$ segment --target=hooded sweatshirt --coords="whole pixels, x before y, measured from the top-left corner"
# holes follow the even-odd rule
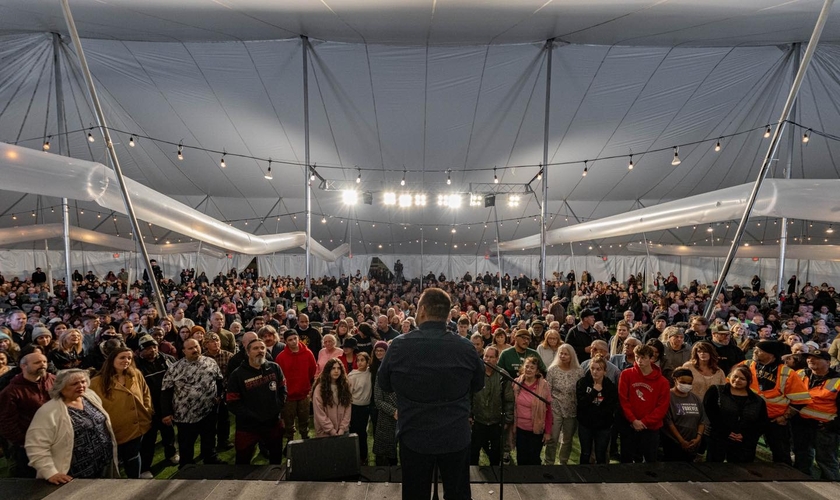
[[[37,382],[32,382],[26,379],[21,373],[14,377],[6,388],[0,394],[0,435],[19,447],[24,445],[26,432],[37,410],[44,404],[50,400],[49,391],[53,386],[55,378],[53,374],[47,374]]]
[[[628,422],[639,420],[644,423],[648,430],[657,430],[661,428],[670,404],[670,390],[668,381],[663,377],[659,367],[651,365],[652,371],[647,375],[643,374],[638,364],[636,362],[632,368],[622,371],[619,381],[619,398],[622,412]]]
[[[301,401],[307,398],[311,390],[312,382],[315,376],[317,365],[313,354],[303,343],[299,343],[299,348],[297,352],[294,352],[288,347],[282,351],[278,355],[275,361],[280,367],[286,379],[286,383],[288,391],[287,401]]]

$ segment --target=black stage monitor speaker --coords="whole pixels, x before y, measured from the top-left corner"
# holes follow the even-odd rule
[[[358,436],[354,434],[343,436],[291,441],[288,446],[288,479],[295,481],[322,481],[351,478],[355,479],[360,472]]]

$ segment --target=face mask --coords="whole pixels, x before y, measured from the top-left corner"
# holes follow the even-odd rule
[[[686,384],[678,383],[677,382],[676,387],[680,392],[685,393],[690,393],[692,389],[692,384]]]

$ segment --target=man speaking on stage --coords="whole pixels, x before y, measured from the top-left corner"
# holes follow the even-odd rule
[[[469,475],[470,431],[470,394],[481,390],[484,385],[484,367],[473,346],[467,339],[446,332],[446,325],[451,309],[450,295],[438,288],[429,288],[424,291],[418,303],[416,317],[418,329],[400,336],[393,340],[378,372],[377,382],[383,391],[396,393],[398,408],[398,434],[402,472],[402,500],[429,500],[434,466],[439,468],[446,500],[467,500],[471,498]]]

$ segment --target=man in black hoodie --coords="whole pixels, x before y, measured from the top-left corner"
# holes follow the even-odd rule
[[[235,437],[236,465],[249,465],[258,442],[262,450],[268,451],[270,464],[281,464],[283,456],[282,440],[284,433],[284,427],[281,415],[287,392],[285,379],[280,368],[276,363],[266,360],[266,345],[261,339],[253,339],[245,347],[249,358],[235,369],[229,378],[226,398],[229,409],[236,417],[236,432]]]

